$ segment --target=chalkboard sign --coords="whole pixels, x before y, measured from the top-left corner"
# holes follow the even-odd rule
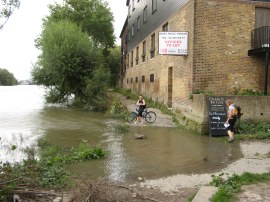
[[[226,101],[224,97],[221,97],[216,96],[212,97],[208,97],[208,106],[209,124],[209,128],[210,136],[226,136],[227,134],[226,128],[224,126],[225,121],[226,123],[227,116]]]

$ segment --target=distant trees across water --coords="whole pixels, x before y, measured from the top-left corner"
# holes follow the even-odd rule
[[[1,69],[0,67],[0,86],[10,86],[17,85],[18,83],[18,81],[16,79],[13,74],[6,69]]]

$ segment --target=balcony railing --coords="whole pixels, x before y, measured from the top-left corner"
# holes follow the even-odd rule
[[[252,31],[251,34],[251,43],[252,49],[266,48],[270,48],[270,26],[264,26],[259,28],[258,28]]]

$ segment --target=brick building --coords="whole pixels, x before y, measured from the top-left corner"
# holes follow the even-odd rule
[[[263,92],[270,87],[269,83],[270,76],[267,72],[268,66],[268,55],[270,51],[270,1],[222,0],[127,0],[126,4],[128,11],[127,19],[120,37],[122,38],[122,83],[123,87],[142,94],[155,100],[182,111],[191,111],[191,95],[196,91],[209,91],[216,95],[232,95],[245,90],[250,90]],[[178,33],[187,33],[187,54],[160,54],[162,42],[160,37],[163,32]]]

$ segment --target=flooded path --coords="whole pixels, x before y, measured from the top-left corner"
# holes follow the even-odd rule
[[[137,181],[138,177],[142,177],[146,179],[154,179],[166,176],[181,174],[197,174],[211,172],[221,169],[240,158],[242,154],[238,143],[232,144],[227,144],[221,140],[204,136],[195,135],[187,131],[169,127],[147,126],[135,126],[131,125],[129,131],[123,134],[115,133],[113,125],[120,123],[120,120],[115,120],[108,117],[101,113],[89,112],[82,109],[68,108],[62,106],[46,105],[43,102],[43,98],[44,90],[37,86],[16,86],[12,87],[0,87],[1,100],[0,103],[0,134],[1,140],[0,157],[0,161],[19,161],[24,157],[22,150],[31,145],[35,145],[39,137],[46,137],[53,145],[72,147],[84,142],[92,146],[98,145],[106,149],[109,153],[107,158],[93,161],[82,162],[68,167],[73,173],[82,174],[93,177],[105,177],[111,180],[127,182],[131,183]],[[148,138],[141,140],[134,139],[135,134],[144,134]],[[9,151],[13,144],[18,148],[14,151]]]

